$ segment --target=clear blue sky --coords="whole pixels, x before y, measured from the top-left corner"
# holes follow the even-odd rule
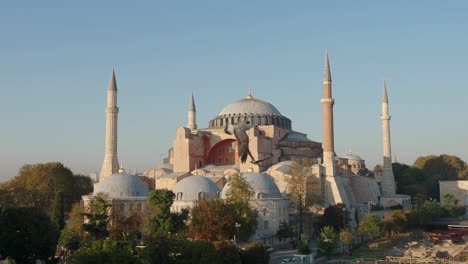
[[[100,169],[104,153],[104,143],[106,91],[111,68],[115,65],[119,94],[119,158],[126,168],[142,171],[161,162],[162,155],[172,144],[176,128],[186,125],[189,96],[193,92],[196,100],[198,124],[202,128],[229,103],[245,97],[250,86],[255,97],[271,102],[293,122],[293,129],[308,134],[310,139],[321,141],[321,107],[324,49],[329,48],[335,103],[335,142],[338,155],[345,155],[349,149],[365,158],[370,168],[381,162],[381,122],[379,118],[383,79],[387,80],[390,103],[393,153],[400,162],[411,163],[420,155],[449,153],[468,161],[468,22],[466,1],[199,1],[29,1],[4,1],[0,3],[0,181],[12,178],[23,164],[51,161],[61,161],[75,172],[87,174]]]

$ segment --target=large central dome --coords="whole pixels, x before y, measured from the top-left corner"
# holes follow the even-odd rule
[[[271,104],[265,101],[257,99],[247,97],[247,98],[236,101],[228,105],[221,111],[219,115],[223,115],[246,114],[260,114],[281,115],[281,113]]]
[[[245,98],[234,102],[228,105],[220,112],[218,116],[210,121],[209,126],[210,128],[215,127],[223,127],[226,123],[231,124],[235,124],[241,121],[250,121],[251,124],[256,125],[276,125],[287,129],[291,129],[291,121],[287,117],[283,116],[275,106],[267,102],[253,97],[249,91],[249,95]]]

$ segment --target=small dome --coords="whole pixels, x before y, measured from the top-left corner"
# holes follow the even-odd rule
[[[95,185],[93,194],[96,195],[101,193],[107,195],[111,198],[128,197],[147,197],[149,193],[149,189],[148,188],[141,179],[137,176],[124,173],[121,174],[117,173],[104,178]]]
[[[194,175],[196,176],[190,176],[180,181],[174,186],[173,191],[176,196],[176,200],[180,200],[191,201],[199,200],[201,198],[217,198],[220,191],[219,187],[212,181],[206,177],[200,176]]]
[[[252,199],[273,198],[283,198],[279,190],[272,177],[266,175],[262,173],[250,172],[246,173],[242,173],[242,176],[246,178],[246,179],[252,186],[255,191],[255,193]],[[227,191],[230,187],[229,184],[226,184],[221,193],[221,197],[225,199]]]
[[[226,115],[232,115],[259,114],[259,115],[263,114],[276,115],[281,116],[281,113],[271,104],[265,101],[253,98],[246,98],[234,102],[226,106],[219,114],[219,116]]]
[[[360,156],[353,154],[350,150],[349,153],[345,156],[343,157],[349,160],[363,160]]]

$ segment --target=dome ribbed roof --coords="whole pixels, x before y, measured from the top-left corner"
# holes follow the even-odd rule
[[[353,154],[350,150],[349,153],[345,156],[343,157],[349,160],[363,160],[360,156]]]
[[[234,102],[226,106],[219,114],[219,116],[226,115],[232,115],[237,114],[235,115],[254,114],[263,114],[276,115],[280,116],[281,114],[276,108],[276,107],[269,103],[265,101],[257,99],[250,97],[243,99]]]
[[[149,193],[149,189],[139,177],[134,175],[124,173],[122,174],[113,174],[100,180],[94,187],[94,195],[101,193],[109,196],[109,198],[130,197],[147,197]]]
[[[209,128],[218,128],[225,127],[226,124],[234,125],[242,121],[248,121],[252,125],[256,126],[263,125],[272,125],[291,130],[291,120],[281,114],[275,106],[265,101],[254,98],[249,91],[249,95],[244,99],[238,100],[228,105],[220,112],[218,116],[213,119],[209,122]]]
[[[253,199],[260,198],[283,198],[277,186],[272,177],[266,175],[262,173],[248,172],[246,173],[242,173],[242,176],[250,183],[253,188],[255,192]],[[229,184],[226,184],[221,193],[221,197],[225,199],[227,191],[230,188]]]
[[[221,189],[212,181],[206,177],[200,176],[194,175],[196,176],[190,176],[178,182],[173,189],[174,194],[182,193],[182,200],[190,201],[199,200],[199,194],[202,193],[205,198],[216,198]]]

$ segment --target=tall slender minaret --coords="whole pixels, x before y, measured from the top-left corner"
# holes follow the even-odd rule
[[[383,87],[382,110],[381,116],[383,131],[383,170],[381,186],[382,186],[382,195],[385,196],[394,195],[396,192],[396,186],[392,168],[391,148],[390,129],[390,121],[391,117],[389,113],[388,100],[386,85],[386,83],[384,80]]]
[[[101,179],[119,171],[119,164],[117,156],[117,131],[118,113],[119,109],[117,106],[117,88],[114,70],[113,67],[107,93],[106,121],[106,132],[105,151],[105,155],[100,174],[99,178]]]
[[[329,63],[328,54],[328,50],[326,50],[324,73],[323,88],[324,94],[321,100],[322,108],[322,113],[323,141],[322,145],[323,151],[323,165],[327,168],[326,176],[333,176],[335,171],[335,161],[334,138],[333,115],[334,98],[333,100],[332,95],[332,82]]]
[[[196,118],[196,111],[194,99],[193,94],[193,92],[190,99],[188,114],[188,123],[187,127],[190,129],[194,130],[197,129]]]

